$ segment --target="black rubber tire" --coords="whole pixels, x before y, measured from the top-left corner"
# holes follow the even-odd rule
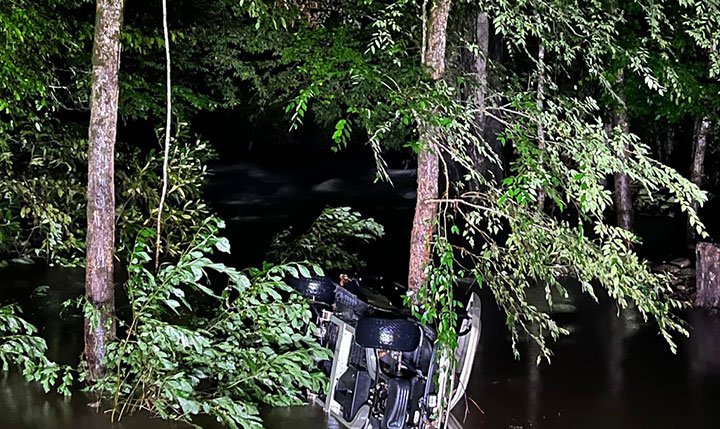
[[[419,345],[421,337],[421,333],[419,325],[415,321],[404,319],[389,319],[381,318],[368,317],[360,319],[357,323],[355,330],[355,342],[362,347],[404,352],[411,352],[416,350]]]
[[[335,302],[335,292],[337,285],[330,279],[326,277],[314,277],[306,278],[302,277],[298,278],[290,277],[285,280],[287,284],[309,300],[326,304],[331,305]]]

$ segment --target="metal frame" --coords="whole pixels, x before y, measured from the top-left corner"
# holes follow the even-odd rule
[[[467,306],[468,318],[464,320],[461,326],[461,332],[468,328],[471,330],[458,340],[458,348],[456,354],[457,365],[460,370],[456,384],[449,403],[449,409],[452,410],[460,401],[465,394],[471,373],[481,334],[481,305],[479,296],[473,292]]]
[[[355,328],[351,325],[334,315],[331,315],[329,322],[338,326],[338,333],[332,367],[329,379],[328,391],[324,402],[318,398],[314,399],[317,404],[322,406],[324,411],[340,422],[344,426],[350,429],[366,429],[369,425],[370,409],[369,405],[365,405],[360,408],[352,421],[347,421],[343,418],[341,406],[334,398],[337,382],[347,369],[348,365],[351,348],[354,341],[355,333]],[[368,367],[369,372],[377,371],[377,362],[374,361],[376,355],[367,349]]]
[[[338,381],[348,368],[351,349],[355,338],[355,327],[334,315],[330,315],[328,322],[338,326],[338,333],[327,393],[324,402],[317,397],[313,400],[317,405],[322,406],[324,411],[340,422],[344,426],[350,429],[367,429],[370,424],[370,405],[362,406],[352,421],[347,421],[343,418],[341,405],[334,399],[335,391]],[[479,342],[481,331],[481,308],[479,296],[473,292],[467,306],[468,318],[464,320],[460,331],[471,330],[459,340],[456,356],[458,372],[457,379],[453,376],[452,382],[454,386],[449,403],[449,410],[453,409],[460,401],[465,394]],[[374,379],[378,370],[377,357],[373,350],[366,349],[368,371]],[[460,429],[461,425],[453,415],[448,413],[446,427]],[[446,371],[451,369],[446,366]],[[442,361],[439,367],[443,367]]]

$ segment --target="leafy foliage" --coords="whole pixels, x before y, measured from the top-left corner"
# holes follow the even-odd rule
[[[49,258],[66,257],[82,247],[82,240],[73,224],[75,216],[84,211],[82,196],[82,176],[75,172],[86,170],[83,154],[83,141],[78,132],[87,132],[73,124],[60,123],[55,116],[59,110],[74,110],[81,104],[84,94],[84,67],[77,64],[90,58],[83,53],[82,32],[76,21],[55,19],[79,7],[82,1],[48,1],[41,6],[22,0],[13,0],[0,6],[0,25],[3,29],[2,41],[4,48],[0,58],[0,157],[0,211],[4,220],[0,224],[0,253],[32,254]]]
[[[557,1],[515,2],[500,0],[462,6],[462,14],[486,12],[509,54],[503,64],[490,64],[497,81],[486,89],[484,105],[462,96],[454,82],[477,79],[453,68],[445,80],[433,84],[418,74],[419,57],[408,52],[422,52],[426,29],[409,3],[395,2],[400,13],[374,16],[392,36],[392,44],[375,43],[372,50],[361,47],[370,35],[346,37],[344,23],[328,22],[315,34],[338,33],[322,56],[309,55],[304,67],[308,82],[288,108],[295,123],[313,108],[336,118],[333,142],[345,144],[342,131],[352,120],[354,132],[365,127],[375,152],[395,145],[388,137],[401,130],[406,144],[416,150],[437,150],[446,185],[439,199],[438,232],[432,243],[436,256],[432,267],[428,267],[428,281],[412,298],[414,312],[424,321],[436,324],[449,335],[441,337],[448,348],[453,346],[454,301],[452,295],[454,279],[470,275],[490,289],[504,312],[515,344],[524,334],[541,344],[545,358],[550,356],[545,337],[556,338],[566,332],[546,314],[527,302],[526,293],[531,286],[545,288],[548,301],[554,288],[564,295],[563,276],[575,276],[584,292],[595,296],[595,289],[603,289],[622,307],[634,304],[647,319],[653,318],[673,349],[672,333],[687,333],[672,311],[682,304],[672,299],[665,278],[652,274],[628,244],[638,242],[636,235],[610,225],[605,215],[612,206],[612,195],[605,185],[607,176],[624,172],[649,195],[671,197],[702,235],[703,230],[692,204],[706,201],[706,195],[675,171],[650,158],[651,150],[637,135],[610,128],[608,135],[603,117],[622,104],[624,88],[617,78],[623,71],[634,86],[639,81],[646,92],[677,100],[682,87],[671,84],[677,75],[673,47],[664,34],[671,22],[665,13],[679,7],[687,14],[675,31],[689,31],[686,26],[703,20],[708,12],[698,2],[636,3]],[[477,159],[499,161],[481,132],[485,124],[477,121],[478,114],[501,125],[503,131],[498,137],[510,154],[504,182],[488,178]],[[537,80],[541,69],[546,78],[543,108],[539,109],[537,87],[527,82]],[[478,49],[459,37],[450,37],[449,51]],[[554,204],[547,212],[536,206],[540,189]],[[532,48],[542,43],[547,53],[541,68]],[[459,180],[447,174],[452,161],[464,172]],[[703,46],[717,34],[704,28]],[[422,132],[428,141],[412,142]],[[538,137],[538,128],[544,130],[542,143]],[[379,160],[380,178],[384,166]]]
[[[384,228],[371,218],[367,219],[362,218],[360,213],[352,211],[348,206],[338,208],[326,208],[305,232],[295,237],[291,229],[284,230],[274,237],[268,256],[271,260],[283,263],[288,261],[299,260],[307,260],[325,268],[349,271],[360,269],[364,264],[354,247],[360,244],[367,244],[384,236]]]
[[[172,259],[176,257],[188,246],[196,232],[211,214],[202,192],[208,176],[207,162],[215,158],[215,153],[209,145],[199,139],[192,140],[188,133],[187,123],[179,123],[172,141],[168,169],[169,187],[162,219],[163,229],[163,254]],[[154,221],[161,194],[157,185],[161,181],[162,153],[154,149],[143,155],[139,150],[128,149],[128,153],[121,154],[119,158],[117,176],[119,192],[117,217],[119,229],[118,254],[129,253],[140,230],[151,225]]]
[[[673,170],[649,158],[649,148],[634,135],[615,130],[609,139],[597,115],[598,107],[592,99],[579,100],[557,96],[546,101],[545,111],[539,112],[523,93],[517,99],[499,108],[507,130],[499,137],[507,145],[512,144],[515,154],[508,177],[501,183],[489,181],[474,166],[468,146],[473,141],[459,122],[463,118],[444,118],[439,147],[442,152],[463,166],[467,174],[453,195],[445,194],[441,199],[441,225],[435,245],[445,250],[450,243],[459,266],[458,277],[470,274],[492,290],[497,302],[505,311],[514,346],[523,332],[538,343],[545,358],[551,357],[545,336],[555,339],[566,332],[548,316],[526,301],[526,292],[531,287],[545,287],[547,301],[552,305],[552,289],[567,295],[560,279],[570,275],[578,280],[583,292],[596,296],[594,289],[601,287],[622,307],[633,304],[646,318],[653,317],[673,350],[672,332],[687,334],[681,322],[673,313],[682,304],[674,300],[666,278],[653,274],[628,245],[639,240],[631,232],[606,224],[605,213],[612,205],[612,194],[604,185],[604,177],[623,171],[636,183],[654,194],[662,190],[669,192],[700,234],[705,233],[691,205],[693,201],[705,202],[705,194]],[[448,315],[454,302],[438,300],[438,294],[448,290],[447,282],[434,283],[435,273],[446,279],[447,254],[444,250],[437,266],[431,270],[430,281],[417,292],[415,312],[421,315],[439,313]],[[536,203],[539,188],[554,202],[557,217],[539,210]],[[536,132],[539,125],[545,130],[545,148],[540,150]],[[480,191],[472,191],[472,183],[484,184]]]
[[[425,322],[437,324],[443,345],[454,346],[454,281],[469,275],[491,289],[506,317],[515,344],[525,334],[541,344],[547,358],[546,336],[555,339],[565,331],[526,299],[529,288],[544,288],[551,303],[554,290],[564,295],[563,276],[574,276],[583,291],[595,297],[602,289],[622,306],[635,305],[648,320],[653,319],[671,345],[673,332],[686,332],[672,311],[682,304],[672,299],[665,278],[651,273],[630,246],[640,238],[611,224],[605,216],[613,207],[606,176],[626,172],[643,197],[675,202],[701,235],[704,229],[692,207],[707,196],[673,170],[653,160],[646,136],[605,126],[610,112],[624,109],[632,119],[677,122],[693,115],[716,115],[719,65],[718,4],[699,0],[636,1],[562,0],[455,2],[453,12],[465,18],[487,12],[504,53],[499,62],[487,57],[491,74],[482,105],[462,92],[475,90],[483,79],[452,63],[445,80],[432,83],[420,65],[426,47],[428,2],[369,0],[318,1],[202,0],[173,3],[172,42],[175,48],[176,116],[191,118],[195,112],[247,106],[251,116],[284,107],[293,131],[304,122],[322,124],[334,151],[359,141],[367,143],[375,156],[379,178],[389,180],[383,156],[391,149],[437,150],[446,174],[434,241],[435,265],[428,268],[428,281],[413,297],[414,312]],[[170,204],[165,218],[167,255],[180,259],[155,274],[145,270],[148,213],[157,205],[158,154],[130,138],[118,145],[119,238],[124,249],[132,254],[129,289],[135,314],[126,339],[114,351],[120,378],[107,377],[99,388],[106,393],[118,392],[118,410],[146,408],[164,416],[184,419],[200,412],[214,414],[229,424],[258,424],[254,403],[282,403],[281,385],[293,391],[316,384],[317,379],[289,357],[275,367],[295,371],[298,382],[271,377],[272,386],[260,382],[266,371],[253,363],[275,361],[273,356],[314,355],[316,348],[305,340],[302,303],[282,301],[281,273],[310,272],[291,265],[239,273],[203,255],[226,242],[216,238],[216,221],[199,222],[209,214],[199,194],[211,152],[203,142],[189,140],[190,129],[179,125],[173,147]],[[89,0],[34,2],[15,0],[0,5],[3,51],[0,55],[0,253],[32,254],[65,263],[77,260],[83,249],[84,190],[84,121],[86,106],[92,14]],[[152,6],[127,9],[124,43],[121,121],[133,125],[160,117],[162,105],[159,22]],[[348,246],[354,239],[363,243],[382,236],[382,227],[347,209],[327,209],[305,234],[280,233],[271,252],[276,260],[309,259],[330,268],[357,269],[362,261]],[[502,164],[487,140],[498,138],[508,155],[505,181],[489,179],[479,160]],[[462,51],[479,53],[473,41],[449,34],[450,59]],[[207,288],[207,270],[230,277],[229,290]],[[191,296],[220,306],[220,315],[190,306]],[[502,127],[500,135],[489,135],[483,121],[493,121]],[[217,339],[229,342],[244,352],[233,356]],[[546,194],[550,207],[537,208],[538,193]],[[460,179],[447,173],[453,163],[462,172]],[[286,320],[296,320],[292,333],[285,332]],[[545,78],[542,107],[537,84]],[[540,45],[546,53],[542,63],[535,52]],[[237,307],[240,297],[256,304]],[[132,240],[139,232],[140,240],[132,251]]]
[[[214,251],[229,252],[229,241],[217,236],[222,221],[211,218],[202,224],[190,246],[181,253],[176,264],[162,264],[157,275],[145,268],[151,259],[152,230],[143,229],[130,256],[129,277],[126,287],[132,308],[132,317],[124,338],[110,345],[107,361],[109,373],[91,388],[114,401],[113,418],[120,419],[125,414],[142,408],[167,419],[189,421],[198,414],[209,415],[231,428],[262,428],[257,405],[266,404],[274,406],[300,404],[304,390],[321,391],[325,376],[315,368],[316,361],[328,357],[328,351],[320,347],[311,335],[310,312],[307,302],[282,282],[284,275],[307,272],[307,268],[297,264],[266,266],[241,272],[208,258]],[[222,283],[210,283],[215,277],[224,279]]]
[[[93,2],[86,0],[35,2],[12,0],[0,6],[0,24],[4,49],[0,57],[0,255],[40,257],[51,263],[81,265],[84,252],[85,186],[87,166],[86,149],[90,59],[94,18]],[[120,252],[129,251],[135,236],[147,217],[138,213],[155,207],[156,181],[160,167],[156,151],[147,148],[154,136],[135,131],[136,127],[161,116],[164,108],[164,92],[158,83],[163,80],[159,23],[152,7],[127,8],[123,39],[123,70],[121,77],[120,137],[116,147],[117,194]],[[176,148],[171,179],[177,180],[171,199],[172,210],[165,217],[170,230],[171,242],[183,246],[185,233],[189,234],[208,213],[199,192],[205,176],[204,165],[212,155],[206,144],[190,138],[189,125],[182,122],[174,131]],[[196,70],[195,54],[206,60],[214,54],[205,52],[206,46],[197,46],[196,34],[185,28],[176,28],[172,40],[185,48],[189,57],[179,57],[174,65],[178,71],[174,91],[176,117],[190,118],[196,112],[237,104],[238,84],[219,77],[226,69],[217,69],[217,78],[199,78],[199,73],[207,73],[207,64]],[[228,86],[222,91],[197,85],[201,80]]]
[[[53,389],[66,396],[70,395],[70,389],[73,379],[73,371],[68,367],[51,361],[46,358],[47,346],[45,340],[38,336],[36,328],[19,316],[19,309],[13,305],[0,306],[0,362],[2,371],[7,371],[12,367],[19,367],[23,376],[28,382],[39,382],[44,391],[48,392]]]

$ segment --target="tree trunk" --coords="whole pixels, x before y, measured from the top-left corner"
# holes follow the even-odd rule
[[[622,228],[632,232],[633,228],[633,213],[631,189],[629,176],[625,172],[615,173],[614,184],[615,182],[615,203],[617,218],[617,225]],[[622,96],[622,104],[616,108],[613,114],[613,122],[615,127],[619,127],[622,133],[625,135],[629,134],[629,125],[627,121],[627,115],[624,96]],[[622,86],[624,82],[624,77],[621,71],[616,81],[621,95],[622,94]],[[619,157],[625,158],[628,154],[628,147],[623,147]]]
[[[114,148],[116,137],[117,114],[119,93],[118,76],[120,60],[120,33],[123,11],[123,0],[97,0],[93,52],[93,63],[90,124],[89,131],[88,182],[86,277],[86,296],[99,317],[97,321],[85,320],[85,354],[88,364],[88,376],[90,381],[104,375],[104,362],[107,342],[115,336],[113,271],[115,226],[114,171]]]
[[[690,180],[699,187],[702,187],[704,174],[704,162],[708,135],[711,123],[709,116],[705,116],[696,122],[693,137],[693,147],[692,162],[690,170]],[[687,227],[687,237],[688,245],[692,245],[697,239],[695,230],[688,222]],[[699,208],[698,202],[693,202],[692,207],[696,212]]]
[[[438,134],[432,127],[420,126],[420,140],[423,146],[418,157],[417,182],[417,195],[416,206],[411,235],[408,286],[408,290],[416,290],[422,285],[426,278],[425,269],[430,264],[432,256],[431,249],[431,243],[438,210],[437,203],[432,201],[438,198],[439,162],[438,155],[434,142]],[[434,81],[443,78],[445,68],[445,55],[447,32],[447,24],[451,0],[436,0],[433,4],[429,19],[427,30],[427,46],[422,64],[428,68]]]
[[[658,142],[659,161],[666,165],[670,165],[671,159],[672,154],[674,150],[676,137],[676,132],[675,128],[673,124],[669,123],[665,134],[664,139],[660,138],[662,141]]]
[[[696,250],[696,275],[697,289],[695,305],[699,307],[716,307],[720,306],[720,248],[716,244],[705,242],[697,243]]]
[[[473,92],[473,100],[479,111],[475,115],[475,119],[479,130],[484,129],[486,100],[487,94],[487,61],[489,54],[489,19],[486,13],[480,11],[475,18],[473,29],[473,38],[478,49],[478,53],[472,53],[472,71],[476,78],[475,90]]]
[[[630,183],[629,176],[624,173],[617,173],[614,180],[615,186],[615,201],[617,213],[617,222],[618,226],[629,231],[633,231],[633,213]]]
[[[487,65],[489,54],[489,39],[490,35],[489,24],[489,19],[486,13],[481,12],[469,20],[467,37],[477,45],[477,51],[470,52],[470,58],[467,65],[469,70],[475,77],[469,98],[477,110],[475,117],[475,123],[476,131],[481,138],[485,139],[486,121],[485,110],[487,106],[487,90],[488,86]],[[500,172],[498,167],[489,157],[484,155],[480,148],[473,148],[469,153],[472,158],[474,168],[488,179],[492,178],[499,179]],[[471,184],[475,189],[479,184]],[[490,149],[494,151],[492,144]]]
[[[544,108],[545,90],[545,46],[540,42],[538,50],[538,70],[537,93],[537,108],[539,113],[542,113]],[[541,152],[540,156],[542,159],[542,153],[545,149],[545,132],[542,123],[539,123],[537,129],[538,148]],[[541,187],[537,190],[538,194],[537,199],[538,208],[541,212],[544,210],[546,197],[544,189]]]

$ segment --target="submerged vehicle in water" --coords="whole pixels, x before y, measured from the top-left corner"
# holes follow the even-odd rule
[[[407,310],[391,304],[398,301],[391,297],[375,295],[359,280],[342,276],[338,284],[327,277],[293,278],[286,280],[290,286],[309,300],[316,318],[316,337],[334,352],[332,359],[321,363],[330,380],[327,390],[311,395],[313,402],[345,426],[352,429],[426,429],[438,427],[447,421],[449,427],[460,427],[449,412],[464,396],[479,341],[481,328],[481,309],[479,296],[474,292],[469,295],[466,308],[458,314],[458,346],[453,357],[441,357],[434,328],[419,323]],[[401,288],[393,287],[395,293]]]

